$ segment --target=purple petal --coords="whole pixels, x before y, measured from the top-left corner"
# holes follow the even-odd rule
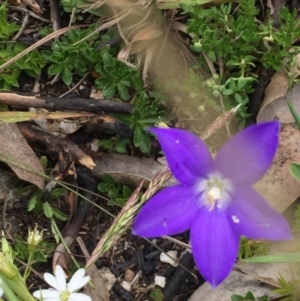
[[[247,186],[237,188],[232,197],[233,201],[227,210],[228,217],[231,222],[231,226],[237,234],[243,235],[249,238],[256,239],[285,240],[291,238],[291,233],[287,222],[284,217],[268,205],[264,198],[252,188]]]
[[[213,160],[209,150],[203,141],[201,140],[195,135],[187,131],[176,129],[168,129],[153,128],[148,129],[157,136],[165,155],[169,166],[173,174],[180,183],[191,185],[211,171],[213,168]]]
[[[189,229],[195,215],[199,209],[196,200],[199,196],[194,193],[193,189],[180,185],[166,188],[152,197],[142,208],[136,218],[133,227],[133,234],[144,237],[156,237],[164,235],[171,235],[183,232]]]
[[[252,184],[258,181],[270,167],[278,146],[279,134],[279,128],[280,124],[277,122],[267,122],[252,126],[249,127],[232,137],[219,151],[215,159],[215,163],[216,169],[232,180],[237,184],[245,184],[247,185]]]
[[[232,230],[225,211],[220,211],[215,208],[211,212],[204,209],[194,218],[191,229],[191,243],[193,255],[197,266],[202,276],[214,287],[220,284],[229,274],[234,264],[237,257],[239,245],[239,235]]]

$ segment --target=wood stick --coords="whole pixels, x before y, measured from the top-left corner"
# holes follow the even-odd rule
[[[65,110],[95,112],[123,113],[131,114],[133,111],[133,106],[128,103],[121,103],[110,100],[103,99],[99,100],[88,99],[78,98],[57,98],[43,97],[29,96],[21,95],[13,93],[0,93],[0,103],[19,108],[27,108],[31,107],[38,108],[42,108],[54,110]]]

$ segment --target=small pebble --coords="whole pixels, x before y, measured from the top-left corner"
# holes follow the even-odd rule
[[[169,263],[171,265],[175,267],[178,266],[177,259],[177,253],[179,253],[175,250],[170,250],[172,251],[168,251],[165,255],[165,253],[161,253],[160,256],[160,261],[165,263]]]
[[[163,288],[165,287],[166,283],[166,278],[162,276],[155,276],[155,285],[159,286]]]
[[[127,269],[125,272],[124,277],[125,281],[131,282],[134,278],[135,274],[131,269]]]
[[[132,290],[131,289],[131,284],[127,281],[122,281],[121,286],[128,291]]]

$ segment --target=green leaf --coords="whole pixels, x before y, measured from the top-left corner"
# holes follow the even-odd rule
[[[27,211],[28,209],[28,211],[32,211],[35,207],[35,206],[37,203],[37,195],[35,192],[32,197],[30,199],[28,203]]]
[[[209,51],[208,54],[209,59],[213,62],[216,62],[217,58],[216,60],[216,56],[214,52],[213,51]]]
[[[262,256],[256,256],[249,258],[245,259],[241,259],[241,261],[245,262],[256,263],[300,263],[300,252],[293,252],[291,253],[286,253],[270,255]]]
[[[113,199],[114,198],[118,195],[119,192],[118,189],[114,189],[114,190],[108,192],[107,197],[108,195],[108,197]]]
[[[52,207],[48,204],[50,203],[46,202],[44,203],[43,204],[43,209],[44,213],[47,218],[51,218],[53,216],[53,212]]]
[[[34,258],[37,262],[47,262],[47,257],[42,253],[44,252],[39,251],[35,251]]]
[[[62,221],[66,221],[68,220],[68,216],[59,210],[55,208],[52,208],[53,214],[54,216]]]
[[[105,53],[103,56],[103,65],[106,66],[114,66],[114,60],[112,56],[108,53]]]
[[[121,82],[117,84],[117,89],[120,96],[123,100],[128,100],[129,98],[129,94],[127,89],[123,83]]]
[[[61,75],[62,80],[63,80],[66,85],[70,85],[71,84],[73,80],[72,73],[69,69],[65,67],[62,72]]]
[[[250,301],[255,301],[255,297],[253,296],[252,292],[248,291],[245,296],[245,300]]]
[[[123,192],[122,190],[123,196],[126,200],[127,199],[131,196],[132,192],[127,186],[123,185]]]
[[[55,75],[60,74],[63,68],[63,65],[55,64],[54,64],[50,66],[48,70],[49,75]]]
[[[112,83],[110,83],[110,84],[106,86],[103,90],[103,95],[108,98],[113,98],[115,94],[116,90],[116,84]]]
[[[106,192],[105,187],[105,183],[102,182],[98,184],[97,188],[100,192],[105,193]]]
[[[237,101],[235,102],[242,103],[242,96],[241,98],[240,94],[236,93],[234,95],[234,99]]]
[[[298,128],[299,131],[300,129],[300,117],[298,113],[289,101],[287,101],[287,104],[294,118]]]
[[[298,163],[291,163],[290,166],[290,170],[293,176],[299,181],[300,181],[300,164]]]
[[[239,295],[232,295],[231,297],[231,301],[244,301],[245,300],[243,296]]]
[[[121,153],[125,153],[126,151],[126,146],[122,145],[116,145],[115,150],[117,151],[115,152]]]
[[[221,93],[225,96],[228,96],[233,94],[234,92],[234,91],[230,89],[227,89],[225,90]]]

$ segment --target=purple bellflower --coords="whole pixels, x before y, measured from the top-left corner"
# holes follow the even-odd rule
[[[287,221],[277,212],[269,206],[262,196],[250,186],[258,181],[270,167],[278,146],[279,134],[279,121],[262,123],[249,127],[232,137],[219,151],[214,160],[206,144],[195,135],[187,131],[176,129],[150,128],[150,131],[156,135],[161,145],[172,173],[180,183],[164,189],[155,195],[142,207],[135,220],[133,228],[133,234],[149,238],[167,235],[173,235],[190,229],[190,241],[193,254],[197,267],[204,278],[214,287],[220,284],[229,274],[234,264],[238,254],[240,234],[252,239],[284,240],[292,237]]]

